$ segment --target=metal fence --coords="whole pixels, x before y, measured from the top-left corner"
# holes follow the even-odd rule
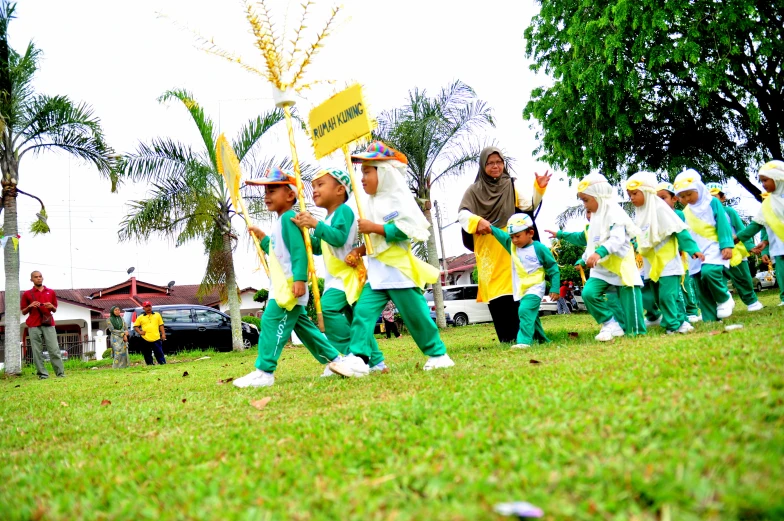
[[[67,359],[83,359],[87,356],[86,353],[95,353],[95,339],[84,341],[80,339],[80,335],[76,333],[62,333],[57,335],[58,339],[58,344],[64,360],[67,352]],[[29,336],[22,347],[23,363],[31,364],[33,360],[32,349]],[[0,362],[5,362],[5,337],[4,333],[0,333]],[[48,360],[50,357],[44,344],[44,358]]]

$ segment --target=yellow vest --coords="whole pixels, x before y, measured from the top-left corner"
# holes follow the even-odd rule
[[[784,223],[776,215],[772,207],[772,204],[769,197],[762,201],[762,213],[765,219],[767,225],[781,241],[784,241]]]
[[[519,281],[518,291],[521,298],[524,296],[528,289],[529,289],[535,285],[539,284],[545,280],[545,269],[542,267],[529,274],[525,269],[521,261],[514,251],[511,254],[512,259]]]
[[[684,214],[686,218],[686,222],[693,231],[707,240],[718,243],[719,241],[716,227],[709,224],[695,215],[687,205],[684,209]],[[738,242],[733,248],[732,257],[730,261],[730,266],[737,266],[750,255],[745,246],[742,242]]]
[[[428,283],[433,283],[438,280],[440,273],[439,269],[429,264],[414,256],[409,243],[405,249],[392,245],[386,250],[376,255],[375,258],[386,265],[397,269],[416,284],[421,289]]]
[[[636,281],[640,281],[640,275],[635,260],[634,248],[630,248],[628,252],[623,258],[617,255],[613,254],[608,255],[605,259],[600,262],[602,266],[620,277],[621,281],[624,286],[634,286]]]
[[[269,260],[270,276],[275,299],[277,305],[285,310],[290,311],[297,305],[297,299],[294,295],[292,289],[293,281],[293,277],[287,278],[274,252],[271,241],[270,240],[269,249],[270,255],[268,256]]]
[[[649,279],[657,283],[665,266],[677,256],[677,239],[671,238],[658,250],[652,248],[645,253],[640,253],[649,263],[651,267],[649,274]]]
[[[360,257],[358,265],[355,269],[345,263],[345,261],[334,256],[329,247],[328,243],[323,240],[321,242],[321,249],[327,271],[334,277],[339,278],[343,281],[347,301],[351,306],[358,300],[367,279],[367,271]]]

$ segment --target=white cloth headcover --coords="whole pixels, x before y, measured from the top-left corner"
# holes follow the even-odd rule
[[[588,233],[589,239],[585,254],[585,259],[594,253],[596,245],[592,239],[599,236],[599,246],[609,238],[612,226],[624,226],[627,234],[633,237],[639,235],[640,231],[629,216],[615,200],[616,192],[603,175],[596,173],[592,173],[585,177],[578,186],[578,192],[594,197],[597,201],[598,205],[597,211],[591,217]]]
[[[644,205],[635,208],[635,222],[642,232],[637,237],[638,252],[644,253],[654,248],[671,235],[686,230],[686,225],[668,205],[656,195],[658,186],[656,175],[650,172],[638,172],[630,177],[625,184],[626,190],[638,190],[644,194]]]

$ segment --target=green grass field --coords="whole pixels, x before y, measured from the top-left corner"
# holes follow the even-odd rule
[[[0,520],[217,519],[498,520],[493,504],[523,499],[542,508],[551,520],[736,520],[784,519],[784,308],[775,307],[777,296],[771,291],[761,294],[766,309],[750,315],[740,303],[729,323],[743,324],[745,329],[724,333],[722,325],[698,324],[695,335],[671,337],[656,328],[645,337],[600,344],[592,340],[599,329],[587,314],[545,317],[544,325],[554,342],[525,351],[512,351],[496,343],[491,324],[448,330],[442,334],[456,367],[427,373],[420,370],[425,360],[409,337],[379,341],[393,372],[360,379],[319,378],[322,369],[303,348],[285,350],[273,388],[240,390],[219,381],[251,371],[256,352],[217,354],[195,362],[202,353],[171,356],[168,366],[111,371],[104,363],[69,363],[67,378],[37,381],[29,370],[20,378],[0,378]],[[272,398],[262,411],[249,403],[264,397]]]

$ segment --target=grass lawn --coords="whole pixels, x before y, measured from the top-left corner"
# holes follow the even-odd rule
[[[241,390],[217,381],[243,375],[252,370],[256,352],[210,354],[211,359],[194,361],[202,353],[173,356],[167,366],[112,370],[69,361],[66,379],[36,380],[29,369],[21,378],[0,378],[0,519],[204,519],[498,520],[494,504],[521,499],[545,509],[545,519],[686,520],[700,519],[741,520],[784,519],[784,317],[772,290],[761,294],[766,309],[750,315],[740,303],[728,323],[744,324],[744,329],[724,333],[720,324],[698,324],[695,335],[672,337],[657,328],[644,337],[601,344],[592,341],[598,329],[588,314],[544,317],[544,326],[554,342],[525,351],[512,351],[496,343],[491,324],[449,329],[442,334],[456,367],[427,373],[420,370],[425,360],[409,337],[379,341],[393,372],[360,379],[318,378],[322,370],[303,347],[284,351],[274,388]],[[270,396],[271,401],[260,411],[249,403]]]

